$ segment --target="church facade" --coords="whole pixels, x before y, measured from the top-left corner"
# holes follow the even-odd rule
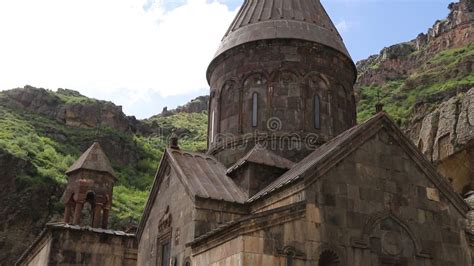
[[[207,71],[207,77],[211,88],[209,109],[208,152],[204,154],[182,151],[175,138],[163,157],[137,234],[138,265],[404,265],[472,265],[472,235],[466,224],[469,207],[381,109],[372,118],[360,125],[356,124],[356,108],[353,87],[357,75],[355,66],[340,36],[319,0],[261,0],[245,2],[231,25]]]
[[[357,76],[356,68],[338,32],[319,0],[246,0],[232,23],[207,71],[210,88],[208,153],[198,153],[180,150],[178,136],[173,136],[162,158],[137,233],[131,234],[107,229],[113,194],[115,174],[99,144],[95,142],[68,171],[69,182],[63,197],[65,207],[64,223],[50,224],[18,261],[18,265],[51,265],[230,266],[357,266],[380,265],[407,266],[411,265],[444,266],[473,265],[474,245],[474,192],[465,202],[378,105],[372,118],[361,124],[356,123],[356,107],[353,86]]]

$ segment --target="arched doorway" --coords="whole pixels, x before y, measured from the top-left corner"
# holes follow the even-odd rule
[[[337,266],[341,265],[340,262],[340,260],[337,254],[333,251],[329,250],[326,250],[322,252],[320,256],[318,265],[321,266]]]

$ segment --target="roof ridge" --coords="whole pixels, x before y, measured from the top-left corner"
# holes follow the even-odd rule
[[[233,172],[248,162],[265,165],[267,166],[280,168],[283,169],[291,169],[295,164],[294,162],[277,154],[271,150],[259,143],[257,143],[252,149],[235,163],[227,169],[227,175]],[[272,158],[269,162],[267,156],[259,156],[260,152],[264,152]],[[253,157],[253,155],[258,156],[259,160]]]
[[[370,127],[377,123],[377,121],[387,119],[393,123],[388,117],[387,113],[382,112],[376,114],[361,124],[359,124],[347,130],[319,147],[301,161],[296,163],[294,167],[271,183],[265,188],[246,201],[249,202],[253,202],[259,198],[264,196],[271,192],[276,190],[294,181],[300,177],[300,174],[296,174],[299,172],[303,173],[307,171],[313,165],[311,162],[319,160],[327,156],[330,152],[334,152],[331,149],[332,146],[340,145],[346,142],[348,137],[361,131],[365,131],[363,129]]]
[[[350,59],[350,56],[335,25],[319,0],[246,0],[243,4],[223,37],[221,45],[216,54],[215,58],[226,51],[245,43],[267,39],[300,39],[322,44],[330,47],[340,52]]]
[[[94,142],[75,162],[66,172],[66,174],[71,174],[74,172],[81,170],[88,170],[108,173],[117,180],[117,176],[115,172],[112,167],[109,159],[103,150],[99,142]]]

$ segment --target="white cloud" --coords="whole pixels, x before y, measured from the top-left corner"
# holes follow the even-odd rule
[[[150,6],[150,1],[144,0],[0,0],[0,90],[8,89],[28,84],[48,88],[65,88],[76,89],[88,95],[121,94],[110,98],[122,99],[120,104],[127,105],[146,100],[150,92],[158,92],[164,96],[184,94],[206,88],[205,71],[226,29],[235,15],[235,11],[229,10],[227,6],[217,1],[197,0],[188,0],[180,6],[171,10],[166,10],[166,0],[161,0],[145,10],[143,5]]]
[[[338,30],[340,33],[347,32],[351,27],[350,22],[349,24],[346,20],[342,20],[340,21],[335,25]]]

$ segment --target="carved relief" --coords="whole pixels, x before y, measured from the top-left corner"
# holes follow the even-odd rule
[[[167,207],[164,214],[160,220],[159,221],[158,228],[160,232],[162,232],[170,228],[171,227],[172,217],[169,208],[169,206],[167,206]]]
[[[372,253],[376,253],[380,256],[396,256],[409,257],[415,255],[421,257],[428,258],[432,257],[427,252],[423,250],[420,241],[407,224],[403,222],[393,214],[390,212],[381,212],[373,215],[368,219],[363,229],[361,237],[352,239],[352,245],[357,248],[370,249]]]

